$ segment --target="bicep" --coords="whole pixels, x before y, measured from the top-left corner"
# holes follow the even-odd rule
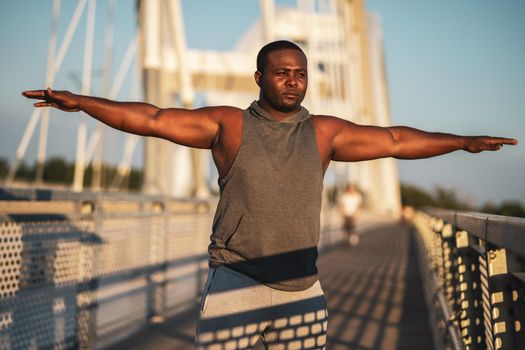
[[[350,122],[344,121],[340,127],[338,133],[334,136],[332,150],[332,160],[339,161],[361,161],[393,156],[396,152],[396,142],[394,136],[389,128],[376,126],[360,125]]]
[[[208,107],[192,110],[173,108],[160,109],[151,121],[152,134],[157,137],[163,138],[178,144],[190,147],[210,149],[213,145],[216,139],[219,129],[219,123],[217,115],[220,112],[217,107]]]

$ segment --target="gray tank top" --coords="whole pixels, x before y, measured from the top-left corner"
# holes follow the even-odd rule
[[[219,182],[221,196],[215,215],[209,249],[211,267],[227,266],[273,288],[290,291],[305,290],[318,280],[316,264],[320,227],[320,215],[323,180],[323,172],[314,129],[308,110],[302,107],[299,112],[281,121],[277,121],[254,101],[243,114],[243,125],[241,146],[229,171]]]

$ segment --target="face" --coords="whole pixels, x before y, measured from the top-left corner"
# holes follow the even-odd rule
[[[260,88],[260,98],[259,102],[272,109],[282,112],[287,113],[296,111],[299,107],[304,98],[306,92],[308,80],[307,75],[307,60],[304,54],[298,50],[290,49],[284,49],[275,51],[269,53],[266,67],[262,73],[257,71],[255,74],[255,79]]]

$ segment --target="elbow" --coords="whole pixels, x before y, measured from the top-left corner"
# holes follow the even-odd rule
[[[156,107],[151,113],[148,119],[147,120],[147,126],[145,129],[147,130],[146,134],[147,136],[160,137],[158,128],[159,122],[161,118],[164,110],[161,108]]]
[[[390,137],[389,141],[390,145],[389,150],[390,148],[390,154],[389,156],[396,158],[402,159],[403,157],[403,150],[401,138],[399,134],[395,129],[391,128],[387,128]]]

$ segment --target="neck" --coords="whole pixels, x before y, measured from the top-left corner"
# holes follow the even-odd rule
[[[260,97],[258,101],[259,106],[266,111],[275,119],[278,121],[281,121],[292,115],[296,113],[301,109],[300,105],[298,106],[294,109],[290,111],[281,110],[276,108],[269,103],[263,98]]]

